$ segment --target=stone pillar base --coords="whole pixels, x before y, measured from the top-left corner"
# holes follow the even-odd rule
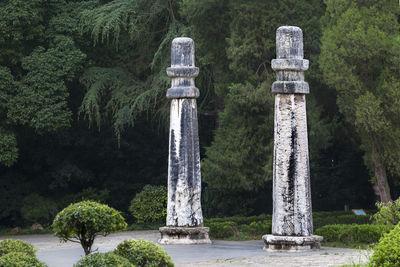
[[[159,230],[161,234],[161,238],[158,242],[161,244],[170,245],[168,244],[175,245],[198,244],[210,244],[212,243],[209,237],[209,227],[178,227],[166,226],[164,227],[160,227]]]
[[[264,244],[264,251],[271,251],[275,252],[278,251],[291,252],[302,251],[307,250],[320,249],[323,238],[322,236],[313,235],[311,236],[284,236],[272,235],[268,234],[263,236]]]

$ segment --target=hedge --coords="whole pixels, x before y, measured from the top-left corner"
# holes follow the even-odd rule
[[[342,242],[347,244],[352,243],[371,243],[378,242],[381,237],[386,233],[393,229],[393,226],[384,225],[356,224],[350,224],[352,225],[344,224],[335,224],[333,225],[326,225],[322,227],[315,230],[315,234],[323,236],[325,242]]]

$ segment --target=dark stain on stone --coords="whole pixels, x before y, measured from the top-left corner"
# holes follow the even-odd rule
[[[173,194],[171,197],[171,201],[175,201],[176,197],[176,192],[178,179],[179,169],[179,161],[178,161],[176,149],[175,144],[175,134],[174,130],[171,130],[171,138],[170,143],[171,141],[170,154],[170,186],[172,190]]]
[[[182,102],[181,113],[181,131],[180,154],[180,163],[182,167],[180,172],[186,172],[182,175],[184,175],[189,191],[192,192],[193,186],[193,178],[194,180],[193,173],[193,133],[191,128],[192,120],[190,113],[191,112],[190,107],[190,100],[185,100]]]
[[[290,216],[293,221],[294,217],[294,200],[295,186],[295,182],[297,174],[297,133],[295,121],[295,117],[294,112],[292,112],[291,119],[292,123],[291,132],[291,151],[289,159],[288,174],[288,181],[287,186],[288,184],[287,192],[288,194],[287,199],[287,203],[293,208],[290,210],[291,214]],[[293,232],[290,234],[295,234],[294,231],[294,226],[293,228]]]

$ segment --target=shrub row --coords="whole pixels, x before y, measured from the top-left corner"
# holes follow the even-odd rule
[[[328,216],[330,215],[324,216],[314,216],[314,212],[313,215],[313,221],[314,229],[316,229],[322,227],[326,225],[339,224],[368,224],[372,221],[370,216],[359,216],[352,214],[340,215]]]
[[[386,233],[393,229],[393,226],[383,225],[357,224],[337,224],[333,225],[326,225],[320,228],[316,229],[315,234],[323,236],[325,242],[342,242],[347,244],[352,243],[373,243],[378,242],[381,237]]]
[[[205,224],[209,223],[224,222],[229,222],[227,221],[233,222],[239,225],[245,224],[249,224],[253,222],[261,221],[270,220],[272,219],[272,215],[268,214],[260,214],[262,215],[254,216],[248,216],[250,217],[242,216],[237,216],[227,217],[215,218],[205,219]]]
[[[262,235],[266,234],[271,233],[271,220],[265,220],[263,221],[254,221],[249,224],[243,224],[239,225],[239,224],[233,221],[217,222],[210,222],[205,224],[205,226],[210,227],[210,237],[215,239],[234,238],[246,237],[249,238],[255,238],[259,239]]]

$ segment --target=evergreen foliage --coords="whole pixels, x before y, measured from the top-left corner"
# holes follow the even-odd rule
[[[397,4],[392,1],[367,1],[363,2],[335,0],[333,1],[326,1],[327,7],[326,13],[322,20],[324,25],[320,57],[319,61],[325,82],[337,91],[337,104],[340,111],[345,117],[348,122],[354,126],[362,141],[362,147],[365,152],[365,162],[372,172],[380,191],[381,202],[387,202],[391,200],[391,195],[387,177],[387,170],[392,179],[398,179],[400,156],[400,128],[399,120],[400,110],[398,105],[392,105],[397,101],[395,96],[399,91],[399,65],[397,59],[399,58],[398,35],[400,25],[398,19],[399,13]]]

